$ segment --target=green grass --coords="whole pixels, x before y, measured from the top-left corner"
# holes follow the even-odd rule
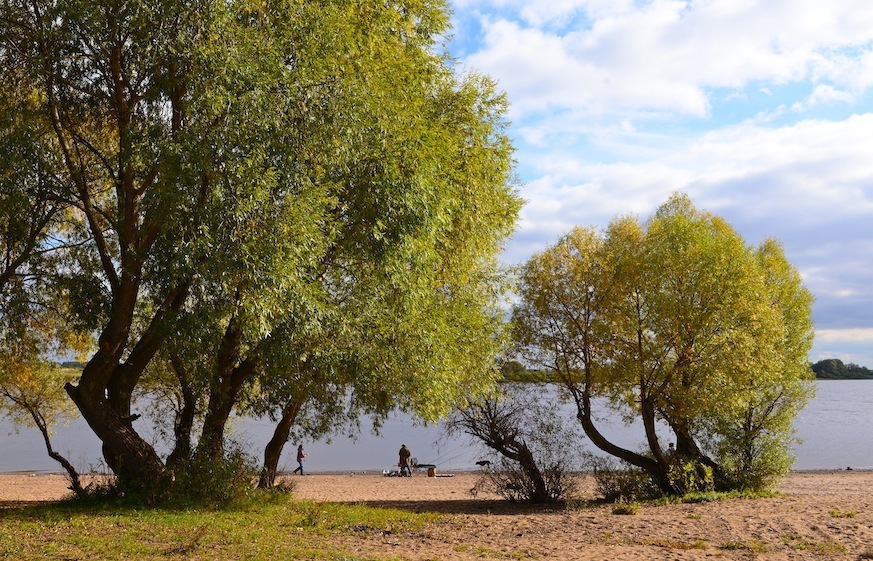
[[[720,544],[719,549],[731,551],[732,550],[749,551],[757,553],[766,553],[768,550],[767,545],[757,540],[751,540],[748,542],[743,542],[731,541]]]
[[[655,504],[691,504],[712,502],[716,501],[734,499],[751,499],[770,498],[779,497],[778,493],[770,491],[761,491],[738,490],[734,491],[720,491],[698,492],[687,493],[683,495],[664,496],[650,501]]]
[[[616,515],[634,515],[638,512],[640,508],[640,503],[633,501],[627,501],[623,499],[619,499],[619,500],[615,502],[611,512]]]
[[[809,551],[823,557],[841,555],[846,553],[846,548],[842,545],[831,540],[813,541],[805,537],[795,533],[782,535],[781,539],[782,543],[797,551]]]
[[[838,508],[834,508],[829,513],[831,517],[838,518],[854,518],[857,516],[857,512],[853,510],[842,511]]]
[[[641,544],[651,546],[672,550],[690,550],[694,549],[703,550],[708,548],[708,545],[706,541],[701,539],[697,539],[692,542],[686,542],[678,540],[674,540],[661,538],[648,538],[640,541]]]
[[[294,500],[286,496],[253,501],[249,504],[226,510],[171,510],[134,508],[93,504],[64,503],[31,508],[0,510],[0,558],[17,559],[182,559],[312,559],[338,561],[361,561],[368,558],[354,557],[337,544],[337,536],[395,534],[414,532],[439,519],[438,515],[352,505],[339,505]]]

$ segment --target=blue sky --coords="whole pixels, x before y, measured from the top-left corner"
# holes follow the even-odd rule
[[[866,0],[758,0],[661,1],[627,0],[455,0],[450,51],[463,69],[491,75],[508,95],[522,197],[526,200],[518,230],[506,247],[505,262],[519,264],[576,225],[606,226],[612,217],[630,212],[645,218],[675,191],[685,191],[699,207],[726,218],[751,245],[770,237],[778,239],[816,297],[813,313],[817,337],[809,359],[838,358],[873,368],[873,4]]]

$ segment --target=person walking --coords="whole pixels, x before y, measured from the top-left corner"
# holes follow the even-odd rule
[[[294,471],[293,473],[297,473],[299,471],[300,475],[303,475],[304,464],[304,460],[308,455],[304,450],[302,443],[298,446],[296,459],[298,463],[298,467]]]
[[[411,464],[410,460],[411,456],[411,452],[404,443],[399,451],[399,455],[400,477],[412,477],[411,468]]]

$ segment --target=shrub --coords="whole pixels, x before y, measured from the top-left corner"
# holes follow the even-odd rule
[[[250,497],[254,490],[254,482],[258,469],[256,462],[235,443],[230,443],[226,449],[224,456],[217,461],[194,459],[180,462],[174,472],[174,478],[168,487],[169,494],[164,498],[167,503],[180,505],[212,505],[216,506],[241,501]]]
[[[712,468],[695,461],[682,458],[678,456],[674,458],[670,467],[669,476],[671,483],[675,488],[679,489],[684,493],[705,493],[715,490],[715,481]]]
[[[529,473],[516,462],[501,457],[495,459],[493,466],[485,469],[482,476],[476,485],[475,489],[489,489],[509,501],[546,502],[559,502],[575,494],[577,487],[576,478],[571,474],[559,463],[544,467],[540,471],[545,487],[546,497],[541,497]]]
[[[639,510],[640,506],[638,502],[625,500],[624,498],[619,498],[615,503],[615,505],[612,510],[612,513],[618,515],[635,515]]]
[[[659,488],[645,471],[633,467],[626,463],[609,458],[595,458],[591,460],[598,494],[608,501],[612,502],[622,500],[643,500],[659,498],[662,494]]]
[[[565,423],[556,400],[543,398],[542,386],[537,384],[506,384],[501,387],[503,395],[489,396],[463,410],[457,410],[445,425],[448,432],[463,432],[478,439],[493,452],[492,467],[487,468],[478,487],[490,488],[508,500],[521,500],[533,502],[555,502],[564,500],[575,491],[575,480],[569,474],[582,463],[577,443],[580,439],[576,425]]]

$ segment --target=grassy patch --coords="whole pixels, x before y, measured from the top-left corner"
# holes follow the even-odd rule
[[[726,550],[735,550],[750,551],[758,553],[763,553],[767,552],[766,544],[757,540],[751,540],[748,542],[743,542],[731,541],[720,544],[719,549]]]
[[[634,515],[640,510],[640,503],[633,501],[628,501],[622,498],[615,502],[611,512],[616,515]]]
[[[641,541],[641,544],[672,550],[690,550],[695,549],[700,550],[707,549],[708,546],[706,541],[699,539],[690,542],[660,538],[654,539],[646,539]]]
[[[805,537],[798,534],[787,534],[782,536],[781,541],[790,548],[799,551],[808,551],[824,557],[841,555],[846,553],[846,549],[843,545],[829,540],[825,540],[820,542],[812,541]]]
[[[842,511],[838,508],[834,508],[829,513],[831,517],[838,518],[854,518],[857,516],[857,512],[853,510]]]
[[[739,490],[719,492],[717,491],[701,492],[694,492],[676,496],[664,496],[652,501],[661,504],[691,504],[712,502],[721,500],[736,499],[748,499],[771,498],[778,497],[780,494],[769,491],[758,491]]]
[[[339,561],[356,559],[330,541],[340,535],[384,535],[414,532],[441,518],[437,515],[412,513],[398,510],[372,508],[360,505],[341,505],[292,500],[288,495],[266,499],[223,510],[173,510],[130,508],[125,506],[68,503],[21,509],[0,511],[0,548],[9,558],[53,558],[62,559],[117,558],[141,559],[145,558],[176,559],[202,558],[219,559],[309,559]]]

